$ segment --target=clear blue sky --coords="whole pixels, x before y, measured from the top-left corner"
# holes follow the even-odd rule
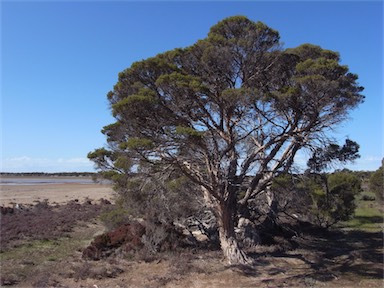
[[[117,74],[134,62],[174,48],[188,46],[205,37],[212,26],[227,16],[243,15],[255,21],[261,21],[279,31],[284,48],[310,43],[340,52],[343,64],[349,65],[351,72],[359,74],[359,84],[365,87],[366,102],[351,113],[351,119],[336,130],[335,137],[341,141],[347,136],[361,144],[361,158],[348,168],[356,170],[376,170],[380,165],[383,151],[383,1],[342,2],[328,1],[317,2],[235,1],[151,2],[113,1],[69,1],[63,2],[43,1],[2,1],[1,5],[1,144],[2,172],[61,171],[93,171],[93,165],[85,158],[88,152],[105,144],[105,138],[100,132],[102,127],[113,122],[108,106],[106,95],[117,81]]]

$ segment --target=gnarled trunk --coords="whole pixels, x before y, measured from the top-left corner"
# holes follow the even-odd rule
[[[221,248],[225,257],[230,265],[243,264],[243,265],[248,264],[252,264],[252,260],[245,254],[245,252],[240,249],[237,240],[232,236],[228,236],[228,234],[224,231],[219,230],[219,236],[220,240]]]
[[[252,261],[239,246],[235,236],[235,229],[234,223],[235,209],[234,202],[230,203],[227,201],[223,201],[218,208],[218,213],[219,237],[221,248],[223,252],[224,256],[230,265],[243,264],[252,264]]]

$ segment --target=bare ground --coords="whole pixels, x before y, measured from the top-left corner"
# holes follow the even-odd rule
[[[46,200],[51,204],[64,204],[72,200],[78,199],[81,202],[88,198],[93,199],[98,199],[102,198],[110,200],[113,199],[114,193],[110,185],[92,184],[68,183],[63,184],[55,184],[33,185],[4,185],[0,187],[0,206],[11,206],[16,203],[24,205],[33,204],[37,202]]]
[[[1,285],[19,287],[187,287],[383,287],[383,232],[343,231],[312,231],[290,239],[275,239],[276,244],[267,246],[259,246],[248,252],[256,261],[255,266],[227,266],[223,260],[220,251],[204,250],[180,250],[159,255],[149,263],[143,260],[112,257],[98,261],[88,261],[81,259],[82,251],[92,240],[94,236],[103,232],[104,228],[95,217],[101,210],[101,202],[94,201],[90,203],[71,202],[57,207],[41,207],[38,213],[24,213],[9,215],[2,215],[1,222],[2,250],[0,254],[1,266]],[[33,223],[42,224],[46,231],[53,231],[51,236],[38,237],[40,233],[24,231],[21,224],[20,229],[14,229],[17,223],[32,223],[31,217],[35,219]],[[60,221],[73,223],[56,235]],[[9,238],[9,233],[16,233],[16,237],[5,244],[4,239]],[[19,217],[17,221],[10,221],[12,217]],[[44,209],[48,209],[49,217],[45,214]],[[65,215],[73,215],[67,219]],[[13,228],[8,228],[11,222]]]

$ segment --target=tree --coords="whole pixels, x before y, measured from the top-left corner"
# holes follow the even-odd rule
[[[341,148],[338,144],[333,143],[328,145],[325,149],[317,148],[313,150],[312,157],[308,160],[307,164],[308,168],[307,172],[311,173],[319,173],[327,169],[331,166],[336,163],[347,164],[345,163],[350,162],[360,157],[360,155],[358,154],[360,146],[356,142],[346,138],[345,143]]]
[[[307,161],[308,170],[305,172],[314,183],[307,186],[312,186],[311,193],[314,207],[312,212],[315,216],[317,224],[325,228],[328,228],[340,221],[346,221],[352,216],[356,207],[355,202],[355,197],[361,190],[361,180],[356,176],[351,173],[345,172],[338,172],[329,175],[323,171],[328,169],[333,165],[338,163],[343,164],[353,161],[361,156],[358,154],[359,146],[354,140],[346,139],[343,146],[333,143],[322,149],[318,148],[313,150],[312,157]]]
[[[374,192],[378,200],[383,201],[384,197],[384,158],[382,161],[382,164],[380,168],[374,172],[372,174],[369,180],[369,185],[370,189]]]
[[[314,215],[316,224],[324,228],[328,228],[341,221],[349,220],[353,215],[356,208],[355,199],[357,195],[361,192],[361,179],[352,173],[350,172],[336,172],[329,175],[325,175],[322,183],[316,183],[319,185],[309,192],[312,194],[313,204],[312,214]],[[324,183],[327,190],[324,190]]]
[[[235,228],[238,212],[249,208],[255,196],[267,190],[274,177],[289,170],[293,163],[296,153],[302,148],[322,145],[327,138],[325,132],[346,118],[349,111],[363,101],[362,88],[356,84],[357,75],[348,72],[348,66],[340,65],[338,53],[308,44],[282,51],[278,32],[260,22],[254,22],[242,16],[234,16],[223,20],[211,28],[208,37],[187,48],[169,51],[136,63],[119,74],[118,82],[107,96],[116,122],[103,128],[109,145],[108,149],[97,150],[90,158],[105,172],[119,174],[119,179],[128,177],[142,168],[159,170],[176,169],[201,188],[206,204],[211,206],[218,221],[220,244],[228,263],[249,263],[249,259],[239,246],[235,236]],[[130,162],[129,169],[123,169],[119,162]]]

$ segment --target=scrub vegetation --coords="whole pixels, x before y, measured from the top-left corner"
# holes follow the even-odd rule
[[[383,204],[369,188],[369,180],[373,172],[348,172],[362,180],[362,190],[356,198],[356,207],[355,212],[348,221],[341,221],[327,229],[305,223],[299,225],[297,219],[285,218],[285,226],[297,230],[291,235],[288,230],[261,235],[261,243],[256,246],[245,249],[249,256],[259,260],[253,266],[227,265],[220,254],[219,245],[208,245],[207,238],[175,247],[164,245],[158,250],[149,249],[156,239],[161,239],[166,234],[164,229],[159,231],[158,227],[145,227],[145,223],[141,221],[142,233],[157,231],[158,237],[146,244],[141,242],[143,234],[136,239],[138,245],[133,249],[123,251],[124,243],[111,248],[103,257],[96,261],[83,256],[88,247],[108,231],[114,231],[116,241],[118,226],[121,230],[122,223],[133,223],[131,218],[122,209],[122,204],[111,204],[104,200],[81,203],[75,201],[59,206],[43,202],[1,215],[1,285],[15,287],[91,287],[95,284],[99,287],[188,287],[195,285],[214,287],[242,287],[247,286],[272,287],[382,287],[383,271]],[[174,235],[172,243],[185,241],[185,235]],[[282,209],[280,219],[287,212]],[[278,186],[287,181],[281,180]],[[128,228],[124,235],[130,234]]]

